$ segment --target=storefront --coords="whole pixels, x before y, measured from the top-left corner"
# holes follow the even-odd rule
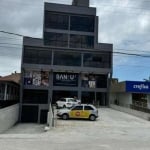
[[[114,103],[123,106],[128,106],[132,105],[136,106],[150,109],[150,82],[134,81],[124,81],[126,82],[121,82],[114,84],[112,84],[111,89],[111,96],[110,94],[111,103]]]
[[[42,71],[25,70],[27,71],[24,71],[24,87],[30,88],[25,90],[24,89],[23,103],[38,103],[47,104],[48,102],[48,92],[52,93],[52,95],[50,95],[50,100],[52,100],[52,103],[55,104],[57,100],[63,97],[76,97],[81,100],[82,103],[86,103],[93,104],[97,106],[107,106],[108,102],[107,101],[107,75],[84,74],[74,73],[54,72]],[[52,77],[53,81],[51,80],[50,82],[50,76]],[[43,90],[39,90],[38,88],[43,88]],[[33,89],[31,90],[33,87],[38,89]]]

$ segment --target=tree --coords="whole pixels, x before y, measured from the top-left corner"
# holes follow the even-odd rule
[[[148,79],[143,79],[144,81],[149,82],[150,82],[150,75]]]

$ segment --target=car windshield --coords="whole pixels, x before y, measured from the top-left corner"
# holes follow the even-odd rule
[[[76,100],[72,98],[73,99],[68,99],[68,102],[76,102]]]

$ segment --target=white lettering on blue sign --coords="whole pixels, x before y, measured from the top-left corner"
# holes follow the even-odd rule
[[[133,88],[135,89],[144,90],[142,89],[147,90],[149,89],[149,85],[139,84],[141,85],[133,85]]]

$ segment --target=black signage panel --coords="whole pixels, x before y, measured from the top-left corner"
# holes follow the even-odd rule
[[[59,73],[54,73],[53,76],[53,85],[56,86],[78,86],[78,74],[74,73],[63,73],[57,72]]]

